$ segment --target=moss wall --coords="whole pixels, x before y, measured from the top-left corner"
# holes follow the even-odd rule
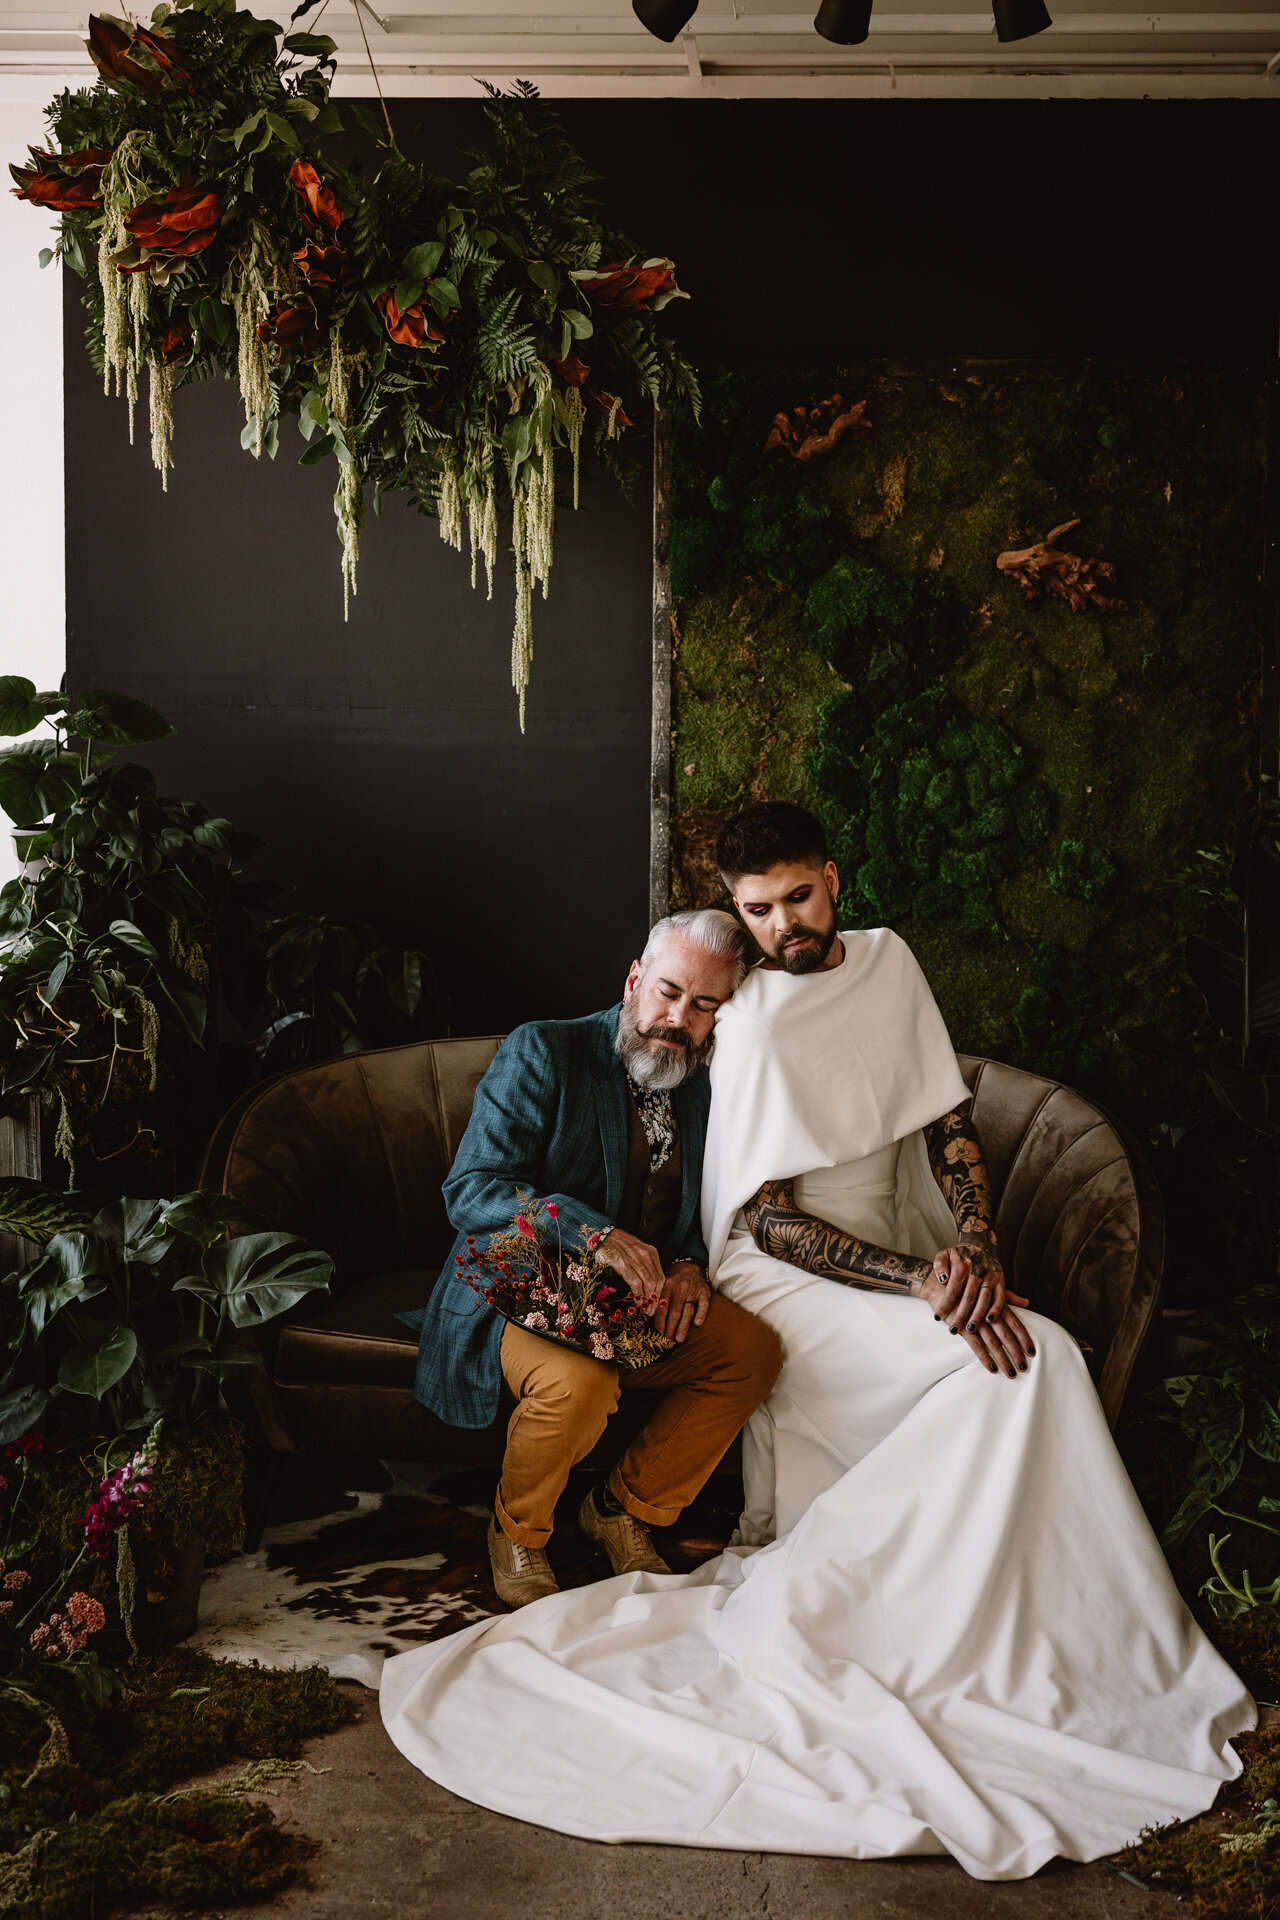
[[[710,851],[718,823],[749,798],[794,798],[824,816],[841,874],[843,924],[896,926],[921,958],[959,1046],[1086,1086],[1139,1125],[1156,1119],[1170,1097],[1159,1064],[1125,1038],[1140,1028],[1179,1038],[1197,1018],[1198,999],[1181,966],[1177,895],[1166,884],[1201,846],[1231,843],[1250,804],[1257,754],[1267,390],[1262,375],[1216,369],[1133,374],[961,369],[950,376],[867,370],[821,379],[720,375],[710,384],[702,427],[677,422],[671,554],[676,615],[672,901],[683,906],[722,898]],[[996,569],[996,557],[1078,517],[1062,547],[1113,564],[1122,611],[1074,610],[1060,597],[1025,604],[1022,587]],[[829,398],[864,401],[869,429],[850,429],[830,454],[805,465],[763,450],[774,413]]]

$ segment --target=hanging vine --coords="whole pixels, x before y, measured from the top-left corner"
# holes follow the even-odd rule
[[[594,177],[526,82],[505,95],[487,88],[492,151],[457,182],[402,154],[384,124],[354,102],[342,108],[377,145],[372,167],[339,161],[324,144],[345,129],[330,95],[336,45],[324,35],[280,29],[222,0],[194,0],[181,7],[157,6],[147,27],[106,16],[90,18],[88,48],[100,76],[93,88],[59,95],[50,108],[51,144],[12,169],[18,196],[62,215],[56,255],[83,277],[90,349],[108,390],[126,398],[132,440],[139,370],[148,370],[152,458],[166,488],[173,461],[175,391],[214,372],[237,380],[244,407],[243,447],[276,457],[281,420],[295,416],[310,464],[334,458],[345,616],[355,591],[366,495],[402,490],[459,552],[467,545],[474,588],[481,561],[492,599],[503,509],[509,513],[514,584],[512,675],[523,730],[531,666],[533,590],[548,593],[554,550],[557,450],[568,453],[576,509],[582,448],[619,473],[618,442],[645,408],[677,396],[698,404],[694,373],[655,322],[679,291],[670,259],[640,256],[602,223],[590,191]],[[303,0],[291,26],[317,3]]]

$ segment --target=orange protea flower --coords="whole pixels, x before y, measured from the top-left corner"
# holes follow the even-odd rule
[[[309,210],[310,220],[304,213],[303,220],[321,239],[325,229],[332,235],[341,223],[343,216],[335,195],[323,183],[315,168],[307,162],[297,159],[290,168],[290,180]]]
[[[161,31],[151,31],[110,15],[89,17],[89,38],[85,45],[103,78],[112,85],[125,81],[151,91],[158,91],[169,81],[187,79],[186,70],[175,57],[171,40]]]
[[[659,311],[673,299],[689,297],[676,286],[673,261],[656,257],[640,263],[632,261],[612,263],[593,270],[577,270],[570,276],[584,292],[603,305],[626,311]]]
[[[425,295],[402,313],[396,303],[393,290],[389,289],[377,298],[377,305],[383,316],[389,338],[396,344],[413,348],[427,348],[433,351],[445,338],[425,309],[423,302]]]
[[[111,157],[111,150],[85,149],[57,155],[31,146],[28,151],[33,166],[27,170],[11,164],[10,172],[17,184],[13,190],[17,197],[59,212],[92,209],[101,205],[100,185],[103,168]]]
[[[328,327],[319,314],[314,302],[305,300],[290,302],[279,301],[274,312],[256,328],[259,340],[276,347],[280,360],[285,361],[297,354],[308,356],[325,348],[329,340]]]

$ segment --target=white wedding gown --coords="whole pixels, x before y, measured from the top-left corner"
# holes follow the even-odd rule
[[[1086,1861],[1119,1849],[1145,1826],[1196,1815],[1241,1768],[1226,1740],[1255,1723],[1253,1701],[1189,1616],[1121,1464],[1078,1347],[1057,1324],[1026,1314],[1038,1351],[1025,1376],[993,1375],[916,1300],[843,1287],[766,1258],[737,1218],[718,1266],[716,1287],[775,1326],[785,1345],[784,1373],[745,1433],[743,1541],[690,1576],[625,1576],[557,1596],[388,1661],[381,1686],[385,1726],[401,1751],[434,1780],[482,1806],[571,1834],[602,1839],[863,1858],[948,1853],[984,1880],[1026,1877],[1055,1855]],[[796,1194],[803,1208],[882,1246],[903,1241],[896,1143],[858,1162],[802,1177]]]

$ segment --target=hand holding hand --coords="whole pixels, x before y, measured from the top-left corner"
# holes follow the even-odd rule
[[[1025,1371],[1035,1349],[1031,1336],[1012,1308],[1029,1304],[1025,1297],[1012,1293],[1007,1287],[993,1240],[969,1233],[935,1256],[931,1276],[920,1284],[919,1293],[931,1306],[937,1319],[965,1339],[983,1364],[1012,1378]]]
[[[661,1259],[656,1249],[619,1227],[612,1227],[596,1246],[597,1257],[614,1270],[649,1313],[653,1312],[663,1292],[665,1277]]]
[[[677,1262],[665,1274],[661,1296],[653,1316],[654,1330],[682,1345],[692,1327],[703,1325],[709,1309],[712,1292],[702,1268],[693,1262]]]

